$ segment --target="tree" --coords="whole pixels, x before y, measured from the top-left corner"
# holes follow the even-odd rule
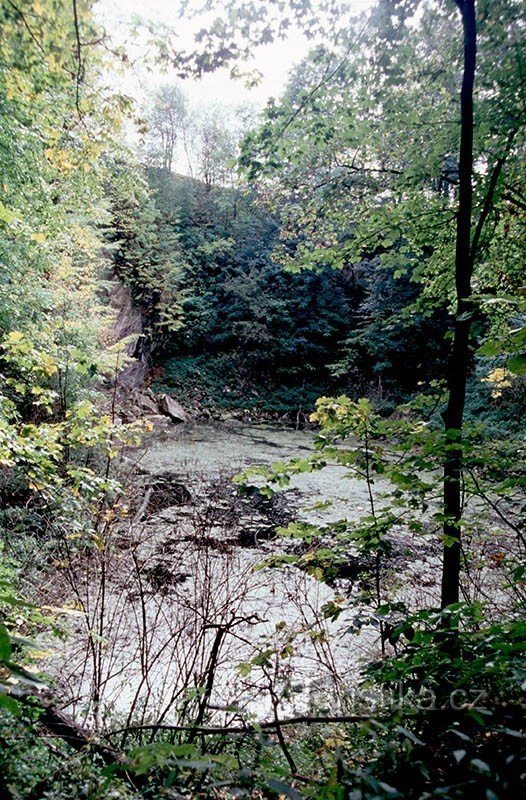
[[[294,3],[276,0],[260,8],[242,1],[229,4],[231,13],[214,21],[196,37],[200,45],[191,55],[165,49],[165,57],[198,73],[249,55],[252,47],[285,36],[293,23],[314,39],[322,33],[331,43],[316,47],[280,103],[268,105],[264,127],[247,137],[242,162],[253,179],[267,176],[269,191],[284,207],[282,260],[289,268],[348,267],[364,256],[375,256],[397,276],[405,275],[423,287],[417,306],[424,312],[450,305],[451,355],[440,376],[449,384],[444,413],[444,543],[443,606],[459,597],[462,459],[462,429],[466,382],[472,363],[472,320],[483,318],[483,325],[494,325],[484,298],[519,290],[521,279],[517,273],[517,213],[523,210],[523,195],[516,180],[524,150],[524,42],[518,1],[434,3],[426,0],[380,0],[365,17],[353,21],[345,4],[328,0],[315,9],[310,0]],[[457,114],[458,74],[463,74],[460,120]],[[520,355],[516,350],[508,368],[522,370]],[[523,325],[511,341],[521,350]],[[477,298],[471,298],[475,265]],[[479,70],[475,81],[478,26]],[[220,7],[209,1],[207,10]]]
[[[462,481],[463,463],[462,432],[469,361],[469,346],[471,322],[473,318],[473,307],[471,303],[471,281],[477,245],[472,236],[473,190],[472,182],[474,121],[473,116],[473,98],[476,64],[477,40],[477,27],[475,11],[475,0],[456,0],[462,19],[464,54],[462,84],[460,102],[461,109],[459,158],[458,165],[458,205],[456,225],[455,261],[456,312],[454,326],[454,335],[448,377],[448,401],[443,416],[446,436],[452,441],[444,465],[444,545],[441,599],[443,608],[459,601],[461,555]],[[487,205],[492,203],[492,198],[487,193],[485,204],[480,213],[479,224],[484,224],[483,213]],[[491,181],[496,181],[495,166]]]
[[[268,185],[285,206],[283,239],[296,242],[293,248],[283,248],[283,262],[294,268],[316,268],[327,263],[342,269],[364,257],[377,257],[381,268],[391,268],[395,277],[406,275],[423,288],[416,306],[425,313],[446,303],[450,305],[451,354],[441,376],[448,382],[443,439],[444,499],[442,605],[449,605],[459,598],[462,460],[462,429],[466,384],[472,361],[471,321],[481,318],[485,296],[518,290],[521,284],[515,271],[514,245],[496,268],[494,253],[504,254],[503,227],[513,232],[517,209],[508,192],[523,156],[524,109],[519,99],[523,94],[522,61],[523,43],[517,3],[511,1],[499,6],[479,3],[480,53],[478,80],[475,85],[477,11],[473,2],[458,2],[464,40],[459,43],[459,28],[453,5],[418,4],[419,12],[415,18],[416,3],[382,0],[373,10],[368,21],[340,35],[340,47],[316,49],[309,61],[304,88],[295,79],[280,104],[268,106],[264,127],[247,138],[242,161],[252,177],[267,176]],[[457,115],[457,73],[463,73],[460,120]],[[470,294],[476,264],[478,305]],[[479,112],[473,117],[474,101]]]
[[[172,356],[166,366],[167,377],[182,393],[200,384],[209,405],[288,411],[311,407],[316,396],[331,384],[327,364],[337,356],[342,336],[351,328],[352,304],[359,291],[344,275],[328,269],[316,274],[290,275],[272,259],[272,250],[277,241],[278,229],[274,217],[261,204],[256,192],[207,184],[180,176],[168,175],[160,170],[149,170],[149,180],[154,192],[158,213],[177,236],[186,262],[178,285],[183,309],[183,324],[171,337],[165,337],[164,357]],[[135,272],[139,285],[148,271],[144,269]],[[182,394],[189,403],[192,397]]]
[[[124,157],[107,159],[108,185],[107,192],[112,214],[112,227],[108,237],[112,243],[116,271],[122,281],[130,287],[134,302],[141,312],[144,336],[137,344],[136,355],[144,356],[146,364],[152,352],[164,342],[169,334],[179,329],[182,323],[181,301],[179,294],[181,280],[186,264],[179,241],[174,209],[157,208],[153,195],[159,193],[159,188],[150,189],[147,178],[128,155]],[[162,169],[161,175],[163,180],[171,180],[173,176]]]
[[[153,163],[170,172],[172,171],[176,146],[181,138],[184,139],[188,122],[188,102],[186,96],[178,86],[166,84],[159,88],[154,98],[153,103],[148,115],[148,120],[150,131],[151,148],[150,152]]]
[[[227,110],[217,106],[202,113],[195,126],[196,139],[194,150],[197,164],[196,177],[202,180],[208,192],[214,186],[224,186],[233,183],[233,169],[235,162],[238,139],[229,119]]]
[[[109,471],[115,445],[127,438],[126,426],[115,426],[99,390],[106,380],[114,379],[123,354],[111,346],[112,312],[102,297],[101,280],[109,262],[103,257],[104,232],[112,223],[105,194],[107,156],[121,149],[116,131],[130,105],[128,98],[105,86],[101,78],[107,62],[107,38],[92,18],[90,3],[65,0],[36,0],[26,3],[0,2],[0,104],[2,111],[0,162],[3,177],[0,202],[0,257],[3,265],[0,281],[0,491],[2,496],[0,566],[3,586],[0,599],[0,655],[2,678],[25,683],[12,661],[18,657],[9,637],[33,618],[21,621],[2,577],[17,572],[16,556],[35,536],[48,553],[67,536],[80,534],[89,547],[110,494],[119,490]],[[40,581],[31,571],[24,584],[33,583],[37,623],[47,622],[38,610]],[[9,538],[12,560],[6,561],[3,543]],[[101,456],[107,460],[103,471],[99,470]]]

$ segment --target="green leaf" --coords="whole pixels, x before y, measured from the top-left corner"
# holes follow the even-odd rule
[[[395,729],[406,738],[410,740],[413,744],[420,745],[424,744],[413,732],[401,726],[397,725]]]
[[[16,699],[8,694],[2,691],[2,688],[0,684],[0,708],[3,708],[14,716],[18,716],[20,713],[20,706]]]
[[[11,674],[21,683],[36,688],[44,688],[46,684],[39,678],[35,675],[19,665],[13,663],[7,660],[5,663]]]
[[[508,359],[506,365],[509,370],[514,374],[519,375],[526,374],[526,355],[517,355]]]
[[[279,795],[283,795],[293,800],[302,800],[301,795],[292,787],[288,783],[272,778],[267,781],[267,786]]]
[[[481,759],[476,758],[469,761],[474,770],[478,773],[487,775],[491,774],[491,768],[489,764]]]
[[[0,622],[0,661],[4,662],[9,662],[12,652],[11,640],[8,632],[5,626]]]
[[[0,221],[7,225],[9,225],[17,220],[17,214],[0,202]]]

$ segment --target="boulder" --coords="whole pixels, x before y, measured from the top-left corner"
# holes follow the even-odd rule
[[[188,421],[188,416],[186,412],[177,400],[165,394],[160,397],[158,406],[160,411],[171,419],[174,423],[180,423]]]
[[[145,393],[138,393],[135,397],[136,402],[139,408],[144,411],[149,412],[156,415],[158,413],[159,409],[157,401],[147,392]]]

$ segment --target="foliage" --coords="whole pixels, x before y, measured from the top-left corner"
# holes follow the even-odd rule
[[[287,385],[290,381],[290,375],[288,381],[274,382],[267,381],[265,385],[261,385],[255,376],[253,366],[245,363],[238,350],[232,353],[190,355],[170,358],[163,362],[162,378],[156,380],[153,387],[160,390],[167,389],[175,394],[184,405],[197,410],[222,409],[226,410],[239,409],[243,411],[269,413],[284,415],[293,410],[300,409],[308,409],[314,405],[316,398],[324,387],[321,383],[317,385]],[[272,376],[274,381],[280,379]]]
[[[4,267],[0,284],[0,451],[3,548],[0,553],[0,676],[10,694],[32,685],[27,634],[55,623],[23,598],[33,564],[16,561],[31,536],[40,543],[39,562],[52,575],[51,553],[62,542],[69,554],[105,553],[108,526],[119,511],[115,461],[122,446],[137,443],[138,427],[120,425],[107,390],[122,363],[122,349],[109,346],[111,318],[98,291],[106,247],[144,314],[146,336],[173,357],[164,380],[205,390],[205,403],[302,408],[323,387],[312,421],[320,427],[316,451],[311,457],[249,470],[239,481],[244,491],[272,495],[295,475],[337,464],[365,483],[370,507],[357,521],[338,520],[323,527],[297,522],[279,532],[294,544],[271,563],[294,563],[322,580],[334,581],[343,562],[357,552],[368,575],[359,598],[362,605],[344,635],[363,625],[376,626],[382,656],[367,667],[365,686],[380,689],[380,706],[334,720],[282,724],[277,716],[266,726],[243,719],[237,732],[200,732],[205,709],[197,689],[187,705],[198,710],[194,725],[124,732],[131,745],[125,762],[108,771],[87,749],[75,756],[64,741],[41,736],[38,713],[0,693],[0,766],[12,797],[129,797],[140,783],[143,797],[165,795],[318,798],[502,798],[519,793],[523,782],[524,602],[524,452],[516,441],[488,441],[480,425],[439,425],[449,332],[465,321],[474,327],[470,409],[475,417],[481,398],[507,431],[506,415],[523,406],[524,309],[522,280],[523,27],[517,2],[478,3],[480,73],[476,91],[473,186],[475,207],[469,250],[477,264],[473,305],[452,315],[459,180],[457,100],[462,48],[453,6],[408,2],[380,1],[364,22],[338,21],[339,2],[322,2],[326,14],[313,18],[311,2],[225,5],[229,13],[201,35],[204,53],[171,54],[169,40],[161,48],[165,58],[200,72],[246,52],[247,45],[281,36],[294,18],[311,36],[322,30],[337,34],[335,44],[317,47],[292,78],[283,100],[269,104],[261,127],[247,136],[241,162],[259,190],[230,186],[235,142],[222,134],[219,118],[210,117],[201,130],[199,182],[170,175],[177,134],[183,129],[184,105],[177,93],[161,93],[152,121],[162,140],[164,169],[148,171],[148,182],[115,140],[115,128],[131,104],[101,81],[107,55],[105,36],[93,22],[90,3],[34,0],[22,8],[9,1],[0,4],[0,72],[2,195],[0,202],[0,254]],[[410,609],[390,597],[387,564],[399,525],[417,537],[446,527],[441,543],[458,546],[458,520],[437,506],[437,468],[460,453],[463,499],[477,496],[479,523],[465,522],[465,548],[489,509],[492,533],[505,525],[514,541],[509,553],[495,553],[508,581],[508,615],[499,620],[490,606],[458,603],[442,610]],[[279,624],[260,654],[239,666],[240,678],[290,656],[298,642]],[[422,384],[424,393],[386,419],[360,391],[359,383],[388,403]],[[352,599],[340,597],[322,609],[331,621],[353,608]],[[105,647],[103,632],[89,631],[95,650]],[[221,53],[210,48],[217,39],[229,44]],[[352,395],[325,396],[343,387]]]
[[[99,387],[113,379],[123,358],[121,346],[112,346],[110,328],[113,316],[103,304],[99,283],[104,264],[101,230],[112,222],[104,189],[107,174],[102,153],[113,151],[122,114],[129,110],[129,99],[104,86],[100,78],[107,64],[106,36],[94,23],[88,3],[34,1],[23,6],[8,2],[0,4],[1,57],[0,98],[2,109],[0,147],[3,178],[0,221],[0,256],[3,264],[0,285],[0,484],[3,506],[0,516],[2,570],[8,573],[2,593],[2,679],[11,689],[18,682],[31,683],[33,677],[22,668],[24,636],[52,623],[24,598],[31,586],[32,557],[26,559],[23,572],[16,561],[33,535],[40,539],[42,551],[62,537],[80,538],[90,547],[106,505],[120,492],[110,466],[122,444],[137,440],[137,430],[118,425],[113,409],[107,410]]]
[[[156,346],[179,329],[182,323],[182,275],[187,261],[179,241],[179,237],[169,215],[159,210],[150,194],[146,178],[132,161],[121,158],[108,159],[107,194],[112,212],[112,224],[107,236],[112,248],[116,270],[119,276],[131,290],[133,299],[141,313],[146,341],[138,342],[138,350]]]
[[[433,367],[443,356],[443,347],[438,342],[432,359],[423,350],[432,337],[438,340],[445,326],[442,314],[429,317],[421,313],[397,319],[401,308],[417,297],[417,289],[404,280],[392,281],[392,270],[376,270],[367,262],[340,273],[328,268],[292,275],[272,258],[279,234],[275,217],[263,206],[257,192],[208,186],[186,179],[150,169],[150,183],[155,192],[157,208],[168,231],[160,241],[177,240],[176,247],[182,251],[177,298],[181,310],[180,329],[156,339],[163,346],[157,357],[164,371],[158,385],[177,392],[181,400],[192,405],[252,409],[280,412],[312,409],[316,396],[330,389],[348,391],[355,398],[364,390],[391,404],[404,397],[433,371]],[[137,296],[147,291],[147,267],[143,275],[123,266],[122,274],[138,284]],[[400,365],[413,367],[400,375]]]
[[[308,81],[304,86],[293,76],[287,93],[278,104],[269,104],[264,125],[246,138],[242,162],[252,177],[267,181],[273,196],[282,196],[282,260],[294,269],[330,264],[341,269],[367,255],[376,254],[377,266],[389,267],[395,280],[407,276],[410,282],[423,285],[405,313],[432,315],[434,307],[442,308],[451,298],[455,226],[457,125],[450,122],[458,89],[452,70],[461,53],[453,4],[439,8],[423,2],[417,26],[411,28],[412,4],[399,3],[391,20],[380,2],[367,23],[354,24],[334,48],[317,47],[299,68]],[[521,189],[516,179],[523,156],[523,113],[515,104],[523,89],[517,60],[522,58],[516,3],[506,3],[498,10],[481,9],[479,67],[475,140],[475,240],[478,262],[475,291],[484,315],[496,316],[506,328],[506,303],[517,303],[522,280],[516,270],[521,212],[509,188]],[[396,51],[389,46],[394,36],[399,44]],[[433,130],[433,136],[422,137],[423,129]],[[363,328],[364,340],[368,339],[368,327]],[[484,228],[489,212],[491,227]]]
[[[124,782],[113,775],[110,785],[102,760],[87,753],[77,753],[60,739],[42,736],[39,727],[39,715],[38,710],[24,709],[17,718],[0,711],[0,769],[3,779],[3,788],[6,796],[27,799],[44,797],[48,800],[77,800],[82,797],[104,800],[109,797],[127,799],[139,796]]]

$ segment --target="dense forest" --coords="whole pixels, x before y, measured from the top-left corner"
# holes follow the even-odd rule
[[[209,409],[234,408],[285,415],[311,411],[320,394],[344,392],[352,396],[372,395],[394,408],[397,402],[410,396],[420,381],[430,381],[446,351],[443,342],[447,324],[445,307],[428,314],[416,311],[404,326],[397,313],[417,302],[421,292],[404,276],[395,281],[392,268],[378,270],[379,256],[365,251],[361,260],[338,271],[329,265],[295,274],[286,271],[274,255],[279,242],[279,208],[271,213],[253,189],[208,187],[204,183],[150,168],[149,183],[164,230],[177,239],[182,259],[177,292],[181,305],[180,328],[169,335],[154,335],[158,348],[155,360],[161,368],[158,380],[186,402]],[[132,287],[140,301],[141,277]],[[134,281],[133,273],[125,267],[122,278]]]
[[[181,4],[181,20],[197,23],[191,44],[169,26],[134,19],[111,30],[104,0],[0,0],[0,251],[0,795],[11,800],[98,798],[280,798],[324,800],[450,799],[502,800],[521,795],[526,783],[525,455],[526,365],[525,175],[526,131],[525,24],[521,0],[370,0],[361,12],[341,0],[213,0]],[[254,55],[300,31],[310,46],[262,111],[218,103],[198,109],[191,99],[196,80],[226,68],[241,82]],[[163,78],[138,99],[121,87],[140,62]]]

